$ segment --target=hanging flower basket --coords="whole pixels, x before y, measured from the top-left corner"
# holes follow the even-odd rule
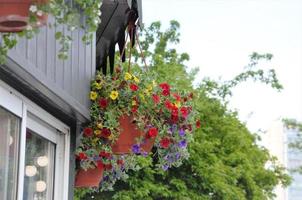
[[[25,30],[29,25],[33,27],[38,27],[46,24],[47,22],[47,14],[41,11],[38,12],[37,7],[37,6],[41,6],[46,4],[50,1],[48,0],[0,0],[0,32],[19,32]],[[31,21],[31,18],[35,20]]]
[[[134,118],[126,115],[122,115],[119,120],[121,131],[119,136],[116,142],[111,146],[112,148],[112,152],[115,154],[127,154],[131,153],[133,145],[135,145],[137,141],[135,140],[138,138],[142,137],[146,134],[140,130],[139,129],[136,125],[136,122],[132,119]],[[150,152],[154,144],[155,140],[156,139],[148,138],[144,138],[144,140],[141,145],[141,149],[142,148],[144,152]]]
[[[99,185],[103,177],[104,167],[101,165],[99,165],[99,166],[93,169],[90,168],[86,170],[82,169],[80,169],[76,175],[75,182],[75,187],[87,188],[88,187],[99,187]]]
[[[150,73],[129,73],[116,66],[116,71],[114,75],[110,76],[105,76],[101,72],[97,72],[96,78],[91,83],[91,88],[90,99],[92,103],[90,110],[91,121],[83,130],[81,144],[78,148],[76,153],[77,157],[80,162],[80,167],[84,169],[93,168],[100,162],[104,165],[104,177],[100,185],[100,190],[111,190],[115,182],[120,179],[126,179],[129,170],[139,170],[139,163],[142,156],[155,156],[156,165],[159,170],[167,170],[172,167],[177,167],[181,165],[183,161],[189,157],[188,146],[193,137],[192,134],[195,129],[199,127],[199,121],[196,122],[195,113],[192,107],[193,94],[180,91],[175,91],[172,86],[165,82],[158,84],[152,79],[157,75]]]

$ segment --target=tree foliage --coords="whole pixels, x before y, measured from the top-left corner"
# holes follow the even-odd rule
[[[228,109],[228,104],[223,100],[228,96],[232,96],[231,89],[241,82],[251,78],[269,85],[277,89],[282,89],[273,70],[267,71],[253,69],[260,60],[271,60],[272,54],[261,55],[256,53],[252,54],[250,63],[244,72],[229,81],[220,83],[208,78],[203,80],[197,87],[193,88],[193,80],[198,70],[194,69],[190,71],[186,68],[185,63],[189,58],[188,54],[178,52],[173,46],[179,42],[179,23],[172,20],[170,26],[165,32],[161,31],[161,24],[157,21],[143,31],[142,46],[151,71],[157,72],[157,82],[165,81],[176,87],[192,91],[195,97],[195,108],[198,112],[202,125],[201,129],[194,133],[194,141],[189,145],[190,157],[181,167],[173,169],[165,173],[156,171],[151,157],[142,158],[140,163],[142,170],[131,173],[127,182],[118,182],[115,191],[89,194],[83,199],[104,199],[137,200],[141,199],[148,200],[154,199],[163,200],[167,199],[192,200],[235,200],[239,199],[258,200],[269,199],[274,196],[273,189],[278,184],[288,185],[290,180],[283,167],[278,165],[266,149],[257,145],[257,135],[252,134],[238,118],[237,113]],[[136,62],[139,62],[139,52],[134,52]],[[271,164],[269,168],[265,166],[270,160]]]

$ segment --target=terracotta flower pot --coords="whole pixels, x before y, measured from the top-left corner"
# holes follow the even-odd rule
[[[94,169],[89,169],[86,171],[82,169],[79,170],[76,176],[75,181],[75,187],[87,188],[88,187],[99,187],[99,185],[103,177],[103,173],[104,169],[103,167],[99,167]]]
[[[138,128],[134,122],[132,117],[126,115],[122,115],[119,120],[121,131],[119,137],[116,142],[112,145],[112,152],[115,154],[129,154],[131,151],[132,146],[137,143],[136,138],[143,136],[144,136],[144,133],[138,129]],[[156,139],[146,139],[146,140],[141,146],[142,149],[147,152],[150,152],[154,144],[155,140]]]
[[[49,2],[49,0],[0,0],[0,32],[19,32],[27,28],[27,26],[29,22],[29,9],[32,3],[41,4],[45,4]],[[35,27],[45,25],[47,22],[47,14],[43,14],[43,15],[38,17],[38,22],[34,25]]]

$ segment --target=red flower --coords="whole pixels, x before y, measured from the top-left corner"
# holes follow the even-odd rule
[[[163,90],[170,90],[170,85],[166,83],[162,83],[158,85],[160,86],[159,87]]]
[[[165,96],[171,95],[170,94],[170,86],[166,83],[162,83],[158,85],[160,86],[158,87],[161,87],[162,91],[162,95]]]
[[[101,170],[102,169],[104,168],[104,163],[103,165],[102,161],[97,161],[97,168]]]
[[[158,135],[158,131],[157,128],[153,127],[149,129],[148,133],[148,137],[150,138],[154,138]]]
[[[99,106],[104,109],[108,106],[108,102],[107,99],[103,98],[99,99]]]
[[[133,113],[136,113],[138,109],[138,106],[133,106],[131,110]]]
[[[117,160],[117,164],[120,165],[124,165],[124,160],[119,160],[121,159]]]
[[[196,123],[196,128],[200,128],[201,127],[201,123],[200,120],[197,120]]]
[[[163,138],[160,142],[161,147],[167,149],[170,145],[171,142],[169,138],[165,137],[166,138]]]
[[[84,137],[91,137],[93,134],[93,129],[89,127],[86,127],[83,132]]]
[[[170,90],[163,90],[162,93],[163,96],[169,96],[170,94]]]
[[[100,152],[99,156],[104,158],[108,158],[107,159],[111,157],[111,154],[108,152],[103,151],[101,152]]]
[[[156,102],[156,104],[160,103],[160,97],[157,95],[153,94],[152,97],[152,98],[155,104]]]
[[[189,94],[189,98],[193,99],[193,95],[194,96],[192,92]]]
[[[187,100],[187,97],[184,97],[183,100],[185,102],[187,102],[188,98]]]
[[[101,130],[101,136],[105,138],[108,138],[111,134],[111,133],[110,129],[104,128]]]
[[[111,170],[113,168],[112,165],[113,164],[104,164],[104,169],[107,170]]]
[[[130,84],[130,86],[129,86],[132,91],[137,91],[139,87],[138,86],[134,84]]]
[[[88,158],[86,154],[82,152],[81,152],[77,155],[77,159],[82,160],[84,160]]]
[[[181,101],[181,99],[180,95],[176,94],[178,93],[173,93],[173,95],[176,100],[177,101]]]
[[[178,116],[178,108],[177,107],[173,107],[172,110],[172,115],[174,116]]]
[[[175,106],[168,100],[165,101],[165,106],[168,110],[172,110]]]
[[[189,112],[187,108],[185,107],[181,107],[180,111],[183,117],[186,118],[187,118]]]
[[[179,115],[171,115],[171,120],[173,123],[177,123],[179,119],[178,116]]]

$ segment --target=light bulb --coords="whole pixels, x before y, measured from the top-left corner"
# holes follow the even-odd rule
[[[37,172],[37,168],[34,166],[32,166],[28,165],[27,167],[26,165],[25,172],[26,176],[31,177],[35,176]]]
[[[13,143],[13,138],[14,137],[10,136],[9,141],[9,145],[10,147]]]
[[[45,191],[47,186],[45,182],[43,181],[37,181],[36,184],[36,191],[39,192],[44,192]]]
[[[48,158],[45,156],[41,156],[37,158],[37,163],[40,167],[44,167],[48,165]]]

